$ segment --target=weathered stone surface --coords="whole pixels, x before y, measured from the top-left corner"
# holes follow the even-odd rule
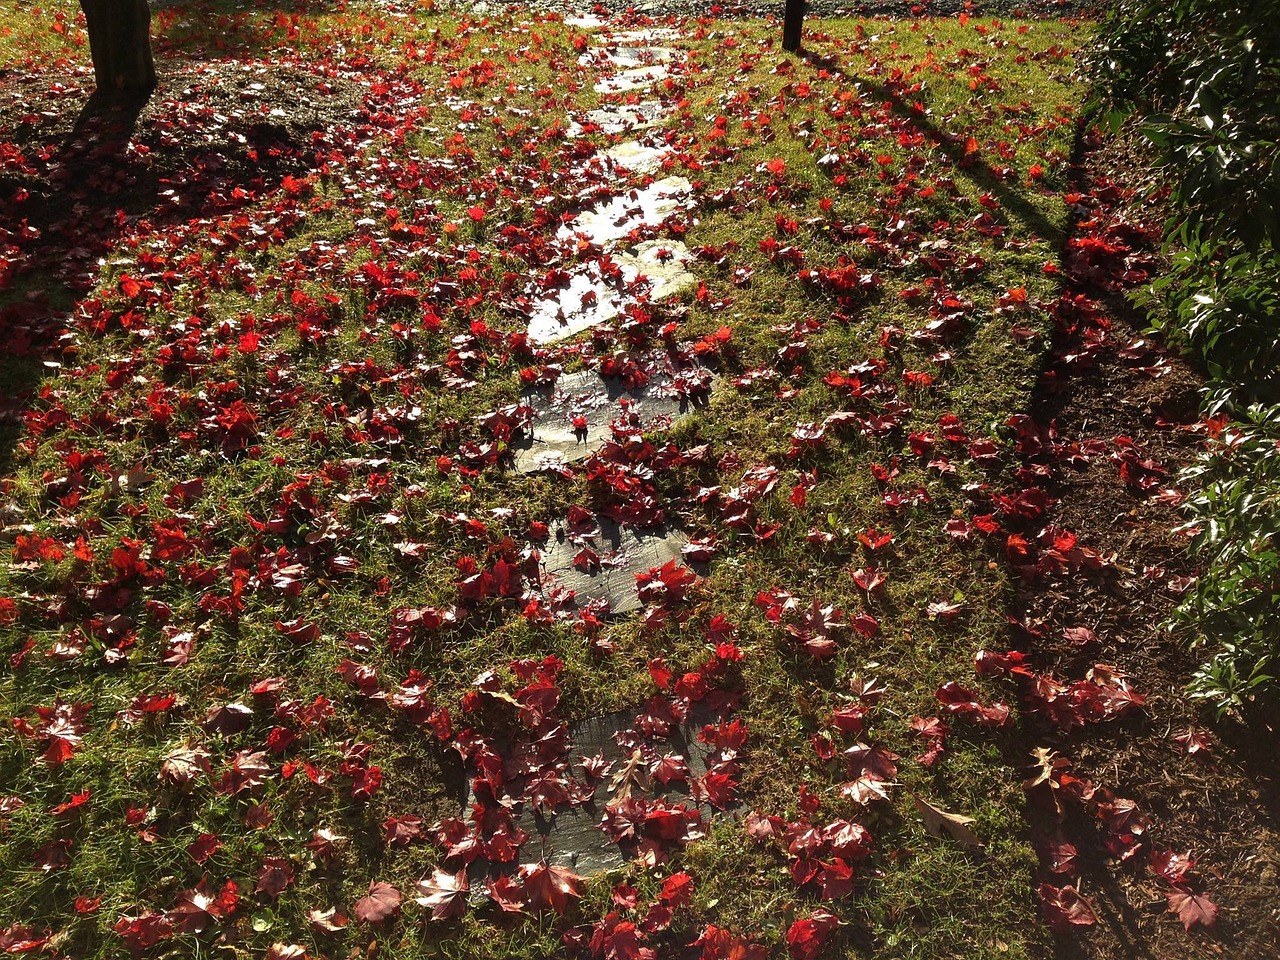
[[[645,129],[659,125],[667,109],[660,100],[650,99],[634,104],[613,105],[586,112],[583,116],[584,122],[599,128],[604,134],[614,134]],[[571,124],[568,131],[570,136],[579,136],[585,131],[582,124],[576,122]]]
[[[673,62],[680,57],[679,51],[666,47],[637,44],[624,44],[612,37],[608,42],[592,49],[579,57],[579,63],[585,65],[602,62],[613,66],[618,69],[627,69],[639,66]]]
[[[598,262],[594,261],[579,265],[571,271],[568,285],[535,300],[527,331],[531,342],[543,344],[565,339],[612,319],[620,313],[628,299],[635,300],[621,288],[643,275],[651,282],[648,295],[651,300],[660,300],[692,285],[697,279],[685,266],[692,258],[691,252],[680,242],[645,241],[626,252],[611,255],[621,272],[621,284],[611,283],[602,277]]]
[[[627,861],[623,853],[598,826],[606,804],[611,801],[608,776],[597,783],[593,802],[580,807],[560,806],[554,814],[544,815],[531,810],[527,803],[519,818],[519,826],[529,834],[529,839],[520,850],[520,863],[536,863],[543,859],[553,865],[566,867],[581,875],[589,875],[622,867]],[[629,759],[629,754],[618,745],[616,735],[637,728],[638,709],[620,711],[584,720],[571,729],[573,763],[568,773],[577,780],[586,781],[580,760],[601,755],[617,769]],[[659,754],[674,753],[685,757],[691,778],[706,774],[708,746],[698,741],[698,735],[704,725],[717,722],[717,716],[711,711],[695,705],[686,722],[673,728],[669,736],[649,738],[651,745]],[[647,796],[694,805],[682,783],[663,790],[655,782]],[[705,824],[724,814],[704,804],[700,808]],[[472,883],[484,876],[482,861],[472,866]],[[462,815],[469,814],[472,797],[468,796]]]
[[[619,144],[600,152],[600,156],[611,162],[615,168],[620,167],[631,173],[638,174],[650,173],[660,168],[664,158],[670,154],[669,148],[648,146],[632,139]]]
[[[677,369],[665,358],[655,360],[647,384],[629,387],[618,378],[602,377],[592,370],[561,376],[554,389],[530,391],[524,401],[535,411],[529,434],[513,446],[516,468],[524,472],[533,472],[584,459],[611,437],[610,423],[620,417],[628,416],[646,432],[664,428],[705,404],[714,378],[708,369],[696,366]]]
[[[688,539],[679,531],[655,530],[632,530],[601,516],[597,535],[571,537],[565,525],[558,523],[546,545],[539,545],[541,586],[544,596],[557,590],[573,592],[579,605],[601,600],[607,601],[612,615],[636,611],[642,606],[637,593],[636,575],[674,560],[681,561],[681,551]]]
[[[658,226],[670,216],[688,207],[691,184],[686,178],[673,176],[654,182],[646,187],[633,189],[619,194],[604,202],[580,212],[572,222],[561,227],[558,233],[558,238],[584,237],[593,244],[602,248],[626,237],[645,226]]]
[[[652,27],[612,32],[602,39],[611,44],[616,44],[622,46],[642,46],[676,38],[680,35],[679,31],[673,28],[666,28]]]
[[[583,13],[564,17],[564,24],[584,30],[590,30],[597,29],[606,25],[608,21],[592,14],[588,13]]]
[[[670,76],[670,72],[663,64],[653,65],[623,70],[599,80],[593,85],[593,90],[598,93],[624,93],[639,89],[647,89],[655,82],[663,80]]]

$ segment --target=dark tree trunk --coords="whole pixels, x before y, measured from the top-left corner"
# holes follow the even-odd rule
[[[783,49],[792,52],[799,52],[801,45],[802,26],[805,7],[805,0],[786,0],[784,10]]]
[[[105,94],[150,92],[157,84],[149,33],[150,15],[148,0],[79,0],[85,14],[98,92]]]

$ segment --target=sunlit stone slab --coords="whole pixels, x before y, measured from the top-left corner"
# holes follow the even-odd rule
[[[629,386],[617,377],[604,377],[591,370],[561,376],[554,387],[528,391],[524,401],[535,411],[527,435],[512,444],[516,468],[523,472],[535,472],[582,460],[600,448],[613,434],[611,424],[624,416],[647,432],[668,427],[707,403],[714,377],[708,369],[693,364],[678,368],[664,355],[657,355],[640,364],[648,378],[644,384]]]
[[[665,147],[650,147],[633,140],[621,143],[602,151],[600,155],[632,173],[643,174],[654,172],[660,168],[664,159],[671,151]]]
[[[561,227],[558,234],[560,240],[581,235],[597,246],[603,247],[627,237],[642,226],[658,226],[669,217],[687,207],[691,184],[684,177],[668,177],[644,187],[623,192],[604,202],[580,212],[572,222]]]
[[[661,63],[649,66],[643,66],[632,69],[627,69],[600,79],[592,86],[596,93],[621,93],[639,89],[647,89],[655,82],[663,80],[670,76],[670,70]]]
[[[569,285],[536,300],[527,330],[531,342],[544,344],[568,338],[615,318],[632,298],[621,288],[643,275],[650,281],[649,300],[660,300],[692,285],[697,279],[685,266],[692,258],[690,251],[681,242],[645,241],[627,252],[611,254],[611,258],[620,267],[622,283],[619,287],[601,278],[597,262],[581,265],[571,271]]]
[[[540,569],[543,594],[557,590],[572,591],[580,607],[591,601],[607,600],[611,614],[624,614],[642,607],[637,590],[636,575],[673,561],[683,564],[681,551],[688,541],[681,532],[672,530],[637,531],[621,526],[606,518],[599,518],[600,532],[594,537],[570,538],[563,524],[553,530],[549,543],[538,545],[541,553]]]
[[[586,112],[583,116],[584,122],[595,126],[606,134],[616,134],[634,130],[638,131],[659,125],[669,109],[660,100],[649,100],[634,104],[608,106]],[[570,137],[580,136],[584,130],[582,124],[572,123],[568,131]]]

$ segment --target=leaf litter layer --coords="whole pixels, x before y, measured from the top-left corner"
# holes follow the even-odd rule
[[[358,91],[356,114],[252,144],[217,105],[177,102],[135,131],[129,173],[185,144],[209,150],[158,185],[154,204],[102,217],[101,186],[63,181],[72,214],[43,228],[6,223],[3,284],[11,430],[0,593],[9,667],[3,686],[3,946],[95,957],[225,945],[253,954],[335,956],[377,941],[396,955],[1041,955],[1054,948],[1120,956],[1114,929],[1175,956],[1242,935],[1215,883],[1250,891],[1249,866],[1191,841],[1089,745],[1158,724],[1157,695],[1093,626],[1018,601],[1114,580],[1125,559],[1052,520],[1061,469],[1111,463],[1135,503],[1171,503],[1166,467],[1115,436],[1063,440],[1026,415],[1040,368],[1071,372],[1118,336],[1091,296],[1141,280],[1147,231],[1111,215],[1121,191],[1071,175],[1080,88],[1070,77],[1089,25],[1064,21],[814,21],[804,61],[779,53],[775,25],[688,20],[661,43],[682,53],[647,90],[597,93],[602,63],[581,55],[610,34],[565,25],[557,16],[440,14],[392,5],[293,12],[266,5],[157,12],[160,52],[230,72],[282,59],[325,91]],[[686,244],[697,285],[662,303],[628,281],[626,311],[575,339],[540,347],[525,335],[538,292],[557,291],[577,264],[609,272],[609,254],[560,230],[571,213],[672,175],[692,182],[688,204],[628,239]],[[609,441],[582,462],[525,476],[511,452],[526,432],[525,393],[586,371],[640,386],[661,367],[712,369],[718,386],[679,424],[644,432],[620,404]],[[635,576],[640,611],[622,615],[538,584],[538,553],[562,518],[581,538],[586,569],[593,525],[682,532],[688,554]],[[5,132],[5,185],[18,209],[58,179],[66,89],[86,83],[85,45],[68,10],[22,10],[67,43],[22,64],[31,105]],[[600,833],[636,863],[593,878],[523,855],[522,812],[582,806],[595,777],[608,787]],[[662,168],[629,176],[591,158],[629,138],[605,119],[652,101]],[[636,718],[613,757],[577,758],[567,733],[577,721],[624,708]],[[691,713],[708,713],[699,768],[660,741]],[[1062,659],[1032,616],[1061,617],[1081,655]],[[1192,728],[1172,769],[1194,769],[1210,743]],[[1126,342],[1122,359],[1154,379],[1161,354]],[[456,771],[465,761],[475,806],[460,812]]]

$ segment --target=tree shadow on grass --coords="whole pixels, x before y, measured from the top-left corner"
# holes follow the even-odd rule
[[[71,345],[67,332],[76,300],[83,291],[58,268],[69,256],[86,261],[110,248],[119,233],[104,222],[100,231],[71,234],[63,244],[49,239],[68,217],[84,217],[86,200],[107,198],[102,194],[77,195],[74,201],[62,190],[41,191],[37,185],[22,178],[0,177],[0,196],[11,198],[0,221],[0,235],[17,255],[5,266],[16,266],[0,285],[0,404],[0,475],[10,472],[14,449],[22,431],[24,410],[43,378],[52,371]],[[61,184],[92,183],[102,167],[99,157],[123,154],[151,95],[113,96],[95,93],[85,103],[56,151]],[[15,125],[10,139],[18,144],[34,133],[31,123]]]
[[[836,57],[802,49],[799,54],[807,63],[844,79],[886,103],[894,116],[910,122],[935,148],[952,162],[958,172],[999,202],[1000,208],[1030,232],[1060,249],[1066,243],[1066,232],[1063,226],[1048,218],[1023,191],[1011,186],[993,167],[977,154],[967,151],[967,137],[943,130],[922,111],[906,101],[899,91],[868,76],[846,72]]]
[[[316,166],[316,133],[350,121],[362,100],[357,86],[326,81],[299,69],[258,64],[162,62],[159,91],[150,97],[89,97],[76,115],[67,108],[83,76],[56,72],[11,74],[6,79],[12,96],[0,105],[0,130],[5,130],[6,172],[0,176],[0,474],[10,473],[24,417],[44,377],[74,358],[80,330],[73,330],[72,313],[98,282],[101,265],[128,235],[143,235],[186,221],[225,215],[256,203],[277,188],[286,174],[301,175]]]

